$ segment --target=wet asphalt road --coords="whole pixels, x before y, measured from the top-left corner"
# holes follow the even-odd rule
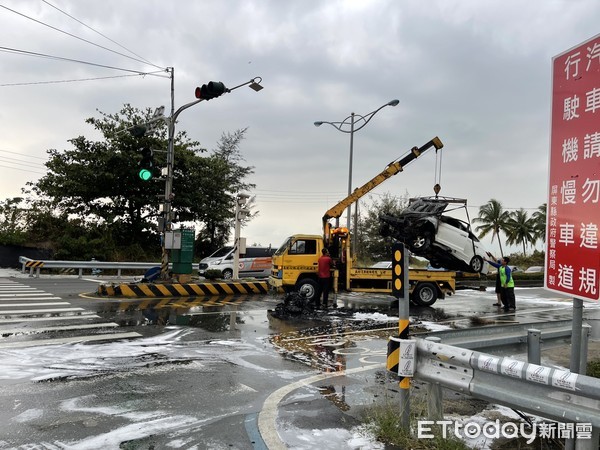
[[[340,420],[360,422],[361,406],[385,395],[391,389],[380,379],[386,375],[376,371],[364,376],[352,373],[364,366],[385,363],[387,336],[394,334],[397,318],[381,319],[384,314],[391,315],[388,296],[345,294],[338,297],[341,312],[293,320],[278,320],[267,314],[282,298],[266,296],[201,299],[106,300],[80,297],[78,293],[95,291],[95,281],[56,278],[12,280],[61,298],[98,316],[97,321],[117,323],[119,330],[140,333],[138,338],[105,342],[67,343],[49,346],[6,347],[0,349],[3,370],[0,379],[0,448],[51,448],[212,448],[261,449],[282,436],[293,441],[301,429],[311,429],[315,420],[322,427],[324,421],[337,428]],[[545,321],[571,318],[570,300],[539,288],[517,289],[518,312],[509,316],[497,311],[493,292],[463,291],[428,308],[411,307],[411,317],[416,321],[435,322],[461,328],[475,326],[473,316],[500,323]],[[27,334],[3,337],[2,343],[48,339],[48,333],[36,334],[34,330],[45,322],[20,324],[30,330]],[[274,405],[273,394],[291,386],[298,386],[282,403]],[[269,417],[264,409],[280,407],[275,420],[259,429],[259,418]],[[379,320],[356,319],[356,312],[379,313]],[[599,311],[592,304],[585,313],[594,319]],[[348,376],[328,378],[326,374],[347,371]],[[64,331],[59,336],[76,335],[76,331]],[[1,323],[0,331],[16,325]],[[306,397],[314,399],[310,403],[301,401]]]

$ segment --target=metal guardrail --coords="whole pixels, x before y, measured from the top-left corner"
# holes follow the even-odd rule
[[[490,349],[504,347],[508,345],[525,344],[528,342],[528,331],[532,329],[539,329],[544,342],[555,339],[566,339],[571,337],[572,331],[572,320],[560,320],[554,321],[487,326],[474,328],[455,329],[421,333],[429,337],[435,337],[447,344],[473,350]]]
[[[160,262],[153,263],[133,262],[122,262],[86,261],[43,260],[34,260],[20,255],[19,262],[23,268],[21,270],[24,274],[28,268],[30,272],[30,276],[35,276],[39,278],[40,274],[40,269],[77,269],[80,279],[83,275],[83,271],[86,270],[93,274],[96,271],[106,269],[117,270],[117,277],[120,278],[123,269],[136,270],[145,271],[152,268],[161,266]],[[172,269],[172,264],[169,265]]]
[[[395,339],[400,345],[388,345],[388,355],[387,366],[392,372],[414,368],[413,378],[427,383],[427,399],[428,419],[432,421],[443,419],[442,388],[453,390],[472,397],[526,412],[562,423],[570,423],[571,428],[565,427],[587,438],[577,439],[575,449],[598,449],[600,417],[600,379],[579,374],[560,367],[541,366],[541,342],[547,343],[556,339],[572,339],[572,320],[555,321],[515,324],[420,333],[413,341],[417,351],[411,356],[408,350],[410,341]],[[476,350],[496,351],[522,344],[527,344],[527,360],[523,361],[507,356],[487,354]],[[581,336],[582,344],[579,372],[585,373],[588,340],[591,327],[584,323]],[[403,350],[401,346],[403,341],[407,347]],[[567,439],[571,445],[574,439]]]
[[[582,422],[591,423],[593,427],[600,427],[600,379],[574,373],[566,370],[529,363],[511,358],[488,354],[423,339],[417,339],[417,359],[415,379],[439,385],[494,403],[514,408],[561,422]]]

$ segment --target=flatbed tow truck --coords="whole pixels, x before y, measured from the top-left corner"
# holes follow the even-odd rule
[[[323,217],[323,235],[295,234],[286,239],[273,256],[273,265],[269,281],[270,289],[287,291],[298,291],[310,301],[320,295],[317,273],[317,263],[323,248],[327,248],[336,263],[333,286],[335,294],[340,289],[352,292],[391,293],[391,269],[357,268],[351,254],[351,235],[346,227],[333,227],[329,221],[340,217],[347,207],[392,176],[403,171],[404,167],[432,147],[439,151],[443,146],[440,138],[436,137],[420,147],[414,147],[403,157],[387,165],[385,169],[360,188],[328,210]],[[455,292],[455,272],[447,271],[429,271],[425,269],[409,269],[409,286],[410,298],[413,303],[423,306],[431,306],[439,299]]]

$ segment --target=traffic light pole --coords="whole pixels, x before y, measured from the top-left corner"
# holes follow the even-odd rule
[[[168,127],[167,169],[165,184],[165,191],[163,208],[164,220],[163,230],[161,230],[162,238],[161,279],[166,280],[170,279],[169,270],[169,252],[166,244],[167,232],[172,231],[172,224],[173,220],[172,213],[173,187],[174,144],[175,134],[175,123],[180,113],[206,99],[201,98],[182,106],[175,111],[174,102],[174,67],[169,68],[171,76],[171,113],[170,118],[166,120]],[[262,77],[255,77],[249,81],[229,89],[225,89],[225,93],[230,92],[240,87],[247,85],[257,92],[263,88],[260,84]]]
[[[165,193],[163,207],[163,213],[164,217],[163,226],[161,231],[162,239],[161,273],[160,278],[165,281],[170,278],[168,269],[169,259],[169,255],[166,244],[167,232],[172,230],[172,207],[171,207],[173,184],[174,139],[175,129],[174,94],[174,66],[170,68],[171,90],[171,113],[170,118],[167,122],[168,128],[167,168],[165,184]]]

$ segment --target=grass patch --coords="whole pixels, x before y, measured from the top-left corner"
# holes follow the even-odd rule
[[[429,439],[419,439],[408,430],[403,429],[401,425],[401,415],[397,402],[392,401],[381,404],[375,405],[365,410],[363,419],[366,429],[379,441],[402,449],[421,450],[468,450],[469,448],[465,443],[453,437],[448,436],[444,439],[441,433],[431,432],[436,437]],[[424,404],[414,402],[411,397],[411,412],[414,412],[414,417],[411,417],[411,428],[416,429],[417,417],[420,418],[424,417],[423,412]]]
[[[592,360],[587,363],[587,367],[586,374],[589,376],[593,377],[600,378],[600,359],[595,359],[593,360]]]

